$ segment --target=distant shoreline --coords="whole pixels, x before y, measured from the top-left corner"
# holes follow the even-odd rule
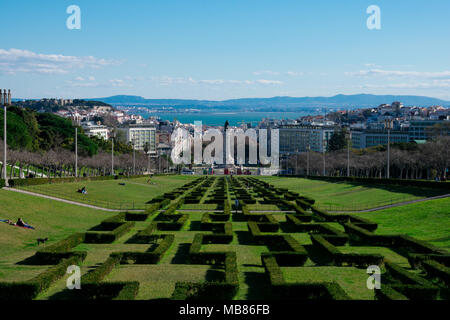
[[[226,120],[232,126],[237,126],[243,123],[249,123],[256,124],[265,118],[274,119],[290,119],[294,120],[303,116],[320,114],[321,113],[311,111],[295,112],[261,112],[257,111],[235,112],[226,113],[222,112],[154,112],[150,113],[146,112],[134,112],[146,118],[158,117],[162,120],[167,120],[172,121],[175,119],[183,123],[194,123],[194,121],[202,121],[204,125],[223,126]]]

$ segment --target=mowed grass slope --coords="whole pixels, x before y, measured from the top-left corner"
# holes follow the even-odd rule
[[[342,182],[337,183],[299,178],[273,177],[261,177],[260,179],[281,188],[287,188],[291,191],[298,192],[299,194],[311,197],[316,200],[318,206],[327,210],[361,210],[400,202],[407,201],[445,194],[445,192],[440,190],[415,187],[409,187],[393,185],[365,185]]]
[[[22,187],[25,190],[56,197],[90,204],[103,207],[117,209],[144,209],[146,202],[156,197],[192,181],[196,177],[188,176],[157,176],[150,179],[150,184],[147,177],[132,179],[111,180],[99,181],[88,181],[72,183],[52,184]],[[86,186],[87,194],[78,193],[77,190]]]
[[[421,240],[425,240],[432,244],[443,248],[450,249],[450,198],[422,202],[368,213],[359,213],[357,215],[375,222],[379,224],[376,234],[406,234]]]
[[[36,239],[49,237],[49,241],[44,245],[49,245],[58,241],[76,232],[83,232],[99,223],[103,220],[115,214],[113,213],[77,206],[71,205],[60,202],[4,190],[0,190],[0,219],[9,219],[15,222],[20,217],[27,223],[35,227],[35,230],[31,230],[8,225],[0,221],[0,280],[4,278],[13,279],[17,278],[14,274],[20,275],[23,270],[28,278],[32,275],[26,271],[34,267],[17,265],[17,263],[33,255],[38,248]]]

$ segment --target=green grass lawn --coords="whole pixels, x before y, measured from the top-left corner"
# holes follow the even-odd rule
[[[444,192],[438,190],[415,187],[376,185],[367,186],[363,185],[344,182],[338,182],[338,183],[300,178],[272,177],[259,177],[259,179],[272,184],[277,187],[287,188],[291,191],[298,192],[299,194],[311,197],[316,200],[319,207],[328,210],[347,210],[352,211],[365,209],[406,201],[444,194]]]
[[[359,213],[357,215],[368,219],[378,223],[377,234],[405,234],[423,240],[427,241],[434,245],[445,248],[450,249],[450,198],[441,199],[417,203],[404,206],[391,208],[379,211],[367,213]]]
[[[196,177],[188,176],[156,176],[151,179],[152,184],[147,183],[148,179],[147,177],[133,179],[94,181],[86,181],[73,183],[51,184],[22,187],[26,190],[56,197],[90,204],[103,207],[115,209],[145,209],[145,203],[155,197],[165,193],[192,181]],[[81,194],[76,191],[84,186],[89,194]],[[125,183],[124,187],[118,183]]]
[[[37,230],[27,230],[0,223],[0,281],[19,281],[29,279],[47,270],[48,266],[25,265],[20,262],[32,256],[38,248],[35,238],[50,237],[49,245],[75,232],[85,232],[106,218],[117,214],[72,205],[60,202],[13,192],[0,190],[0,219],[16,220],[20,216],[28,223],[35,226]],[[211,234],[200,229],[203,212],[182,212],[189,215],[189,219],[180,231],[155,231],[155,234],[173,234],[176,238],[159,263],[154,265],[117,265],[103,281],[140,281],[138,300],[170,298],[177,281],[205,282],[224,279],[223,268],[206,265],[189,265],[189,249],[196,234],[200,233]],[[377,234],[406,234],[444,248],[450,248],[450,198],[425,202],[368,213],[361,213],[357,215],[378,223]],[[147,184],[147,178],[47,185],[26,188],[63,198],[78,197],[78,201],[116,201],[123,198],[141,205],[152,198],[182,185],[195,178],[190,176],[162,176],[151,179],[155,184]],[[247,222],[231,219],[234,240],[229,244],[203,244],[200,250],[204,252],[236,252],[239,282],[239,289],[235,299],[264,299],[269,292],[267,278],[261,260],[261,253],[270,251],[269,247],[254,243],[248,229]],[[316,265],[310,234],[304,233],[288,233],[312,254],[303,267],[280,267],[288,283],[307,281],[336,281],[353,299],[374,300],[374,293],[366,288],[367,274],[365,268],[322,266]],[[405,196],[406,188],[395,189],[373,188],[300,179],[269,177],[266,181],[315,198],[320,202],[335,201],[344,209],[350,200],[358,204],[373,205],[380,199],[387,196]],[[127,241],[138,232],[146,228],[157,215],[155,214],[146,221],[138,221],[129,232],[110,244],[79,244],[74,251],[87,251],[87,256],[81,266],[82,274],[94,269],[107,260],[111,253],[123,251],[144,252],[152,248],[153,244],[132,244]],[[338,247],[342,253],[377,253],[402,266],[409,268],[408,260],[391,249],[382,247],[360,247],[347,245]],[[63,298],[66,276],[39,295],[37,299],[54,299]],[[251,210],[269,210],[281,225],[278,235],[282,235],[287,217],[275,206],[255,204]],[[430,196],[425,190],[421,196],[418,189],[409,189],[407,196],[416,197]],[[77,194],[76,189],[86,185],[88,195]],[[194,209],[209,208],[207,204],[181,207]],[[345,231],[339,223],[327,223],[340,230]],[[202,203],[212,191],[212,187],[205,193]],[[127,185],[120,186],[121,181]]]
[[[304,282],[336,281],[342,288],[352,299],[363,300],[374,300],[374,291],[367,289],[366,283],[368,276],[365,268],[360,269],[351,267],[320,266],[322,267],[280,267],[287,283]]]
[[[170,298],[175,288],[176,282],[204,282],[211,272],[212,266],[204,265],[171,265],[169,269],[166,265],[161,264],[157,265],[121,265],[117,267],[106,277],[105,281],[139,281],[140,283],[137,300],[144,300],[166,298]]]
[[[337,248],[343,253],[347,253],[370,254],[379,254],[383,256],[388,260],[401,266],[406,268],[410,268],[409,262],[405,257],[400,255],[394,251],[388,248],[384,247],[379,247],[347,246],[338,246]]]
[[[108,212],[81,207],[41,198],[4,190],[0,190],[0,219],[9,219],[15,222],[20,217],[27,223],[35,227],[35,230],[25,229],[13,226],[0,222],[0,280],[7,278],[10,280],[27,278],[37,274],[46,269],[41,267],[22,265],[15,264],[33,255],[38,248],[36,239],[48,237],[49,241],[44,245],[49,245],[58,241],[76,232],[82,232],[92,227],[113,214]]]

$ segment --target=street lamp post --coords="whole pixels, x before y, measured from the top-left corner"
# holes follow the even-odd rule
[[[75,177],[78,177],[78,145],[77,141],[78,129],[79,128],[75,127]]]
[[[326,150],[325,146],[326,140],[325,138],[323,141],[323,176],[327,175],[326,174]]]
[[[112,136],[112,150],[111,154],[112,158],[111,167],[111,175],[114,175],[114,139]]]
[[[11,92],[9,88],[7,93],[6,89],[5,88],[3,91],[4,118],[4,141],[3,168],[3,177],[5,182],[5,186],[9,187],[7,176],[7,106],[11,104]],[[0,100],[2,100],[1,95],[2,97],[2,93],[0,88]],[[11,167],[12,171],[13,167]]]
[[[133,150],[133,175],[135,175],[135,142],[134,138],[132,142]]]
[[[393,126],[393,122],[392,119],[386,119],[385,122],[385,127],[387,130],[388,135],[387,136],[387,167],[386,176],[388,180],[390,177],[390,130],[391,130]]]
[[[111,175],[114,176],[114,144],[115,132],[114,129],[111,133],[111,140],[112,144],[111,155]]]
[[[309,163],[310,159],[309,150],[310,150],[310,146],[308,143],[307,148],[307,178],[309,175],[310,167]]]
[[[352,135],[350,129],[349,132],[347,142],[347,177],[350,177],[350,151]]]

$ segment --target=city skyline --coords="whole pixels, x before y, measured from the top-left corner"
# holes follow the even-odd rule
[[[37,3],[30,1],[3,4],[6,14],[0,23],[3,29],[14,25],[3,35],[0,49],[0,81],[14,90],[14,97],[27,99],[44,97],[93,98],[125,94],[149,98],[221,100],[250,97],[294,96],[328,96],[359,93],[428,96],[450,101],[450,63],[448,56],[450,45],[445,39],[450,29],[450,23],[446,18],[450,3],[437,0],[428,5],[422,1],[356,1],[344,6],[330,1],[310,3],[294,1],[229,1],[225,3],[194,1],[188,3],[177,1],[144,3],[140,1],[115,2],[99,1],[59,1],[56,6],[53,1],[44,0]],[[69,16],[65,11],[72,4],[81,8],[81,30],[69,30],[65,24]],[[366,23],[369,16],[365,11],[372,4],[381,8],[381,30],[368,30]]]

